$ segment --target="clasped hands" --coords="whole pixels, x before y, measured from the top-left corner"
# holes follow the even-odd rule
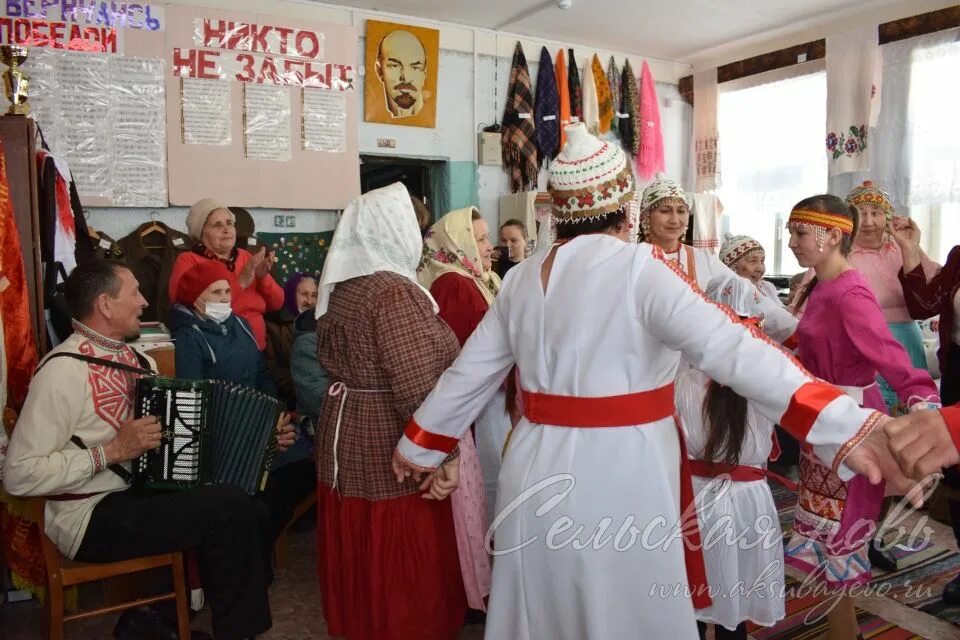
[[[433,471],[425,471],[415,467],[410,464],[394,451],[392,459],[392,468],[399,484],[410,478],[420,483],[423,498],[433,500],[442,500],[448,497],[459,485],[459,457],[443,463]]]

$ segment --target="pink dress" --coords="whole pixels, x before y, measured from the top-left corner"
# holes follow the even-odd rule
[[[893,336],[866,279],[858,270],[850,269],[832,280],[818,283],[809,298],[797,330],[799,341],[798,357],[803,365],[817,377],[844,388],[865,407],[885,411],[883,398],[875,380],[878,373],[887,380],[907,406],[920,402],[939,402],[938,391],[928,372],[912,367],[909,356],[903,347]],[[799,499],[792,537],[786,547],[786,563],[815,575],[832,587],[866,583],[871,578],[866,546],[874,532],[884,492],[882,485],[872,487],[861,475],[845,483],[805,450],[801,457]]]

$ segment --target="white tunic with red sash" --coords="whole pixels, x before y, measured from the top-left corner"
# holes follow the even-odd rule
[[[681,354],[694,366],[755,401],[758,410],[810,444],[845,477],[852,474],[840,464],[848,451],[879,421],[880,415],[860,408],[842,392],[813,378],[754,328],[737,324],[729,311],[710,302],[650,245],[632,245],[603,234],[578,237],[557,250],[546,294],[539,275],[546,251],[512,268],[497,299],[456,360],[415,415],[399,445],[399,453],[412,464],[429,469],[440,464],[517,363],[525,395],[525,416],[514,432],[501,469],[496,521],[492,525],[496,550],[486,638],[520,640],[643,637],[693,640],[697,637],[693,607],[709,604],[705,590],[691,598],[688,583],[704,585],[702,555],[685,549],[682,539],[698,541],[690,479],[674,413],[672,385]],[[688,506],[684,537],[678,531],[682,500]]]

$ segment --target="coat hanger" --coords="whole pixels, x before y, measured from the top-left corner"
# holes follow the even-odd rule
[[[81,210],[86,224],[89,237],[95,240],[100,240],[100,235],[97,231],[89,222],[89,210]]]
[[[158,212],[155,211],[151,213],[151,222],[147,225],[142,226],[140,232],[140,238],[143,239],[147,236],[154,233],[158,233],[163,236],[167,236],[167,230],[165,226],[158,221],[159,216]],[[166,242],[162,242],[159,244],[150,244],[144,243],[144,248],[149,249],[159,249],[166,248]]]
[[[151,222],[146,226],[141,227],[140,236],[142,238],[151,233],[157,232],[166,235],[166,229],[159,221],[159,216],[158,212],[154,211],[151,214]]]

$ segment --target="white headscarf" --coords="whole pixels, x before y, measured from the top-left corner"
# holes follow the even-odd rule
[[[320,280],[316,319],[327,312],[331,295],[337,283],[382,271],[389,271],[405,277],[422,289],[430,299],[436,313],[438,308],[430,293],[417,282],[417,270],[422,254],[422,240],[415,212],[409,195],[403,184],[398,183],[363,194],[352,201],[339,220],[324,265]]]

